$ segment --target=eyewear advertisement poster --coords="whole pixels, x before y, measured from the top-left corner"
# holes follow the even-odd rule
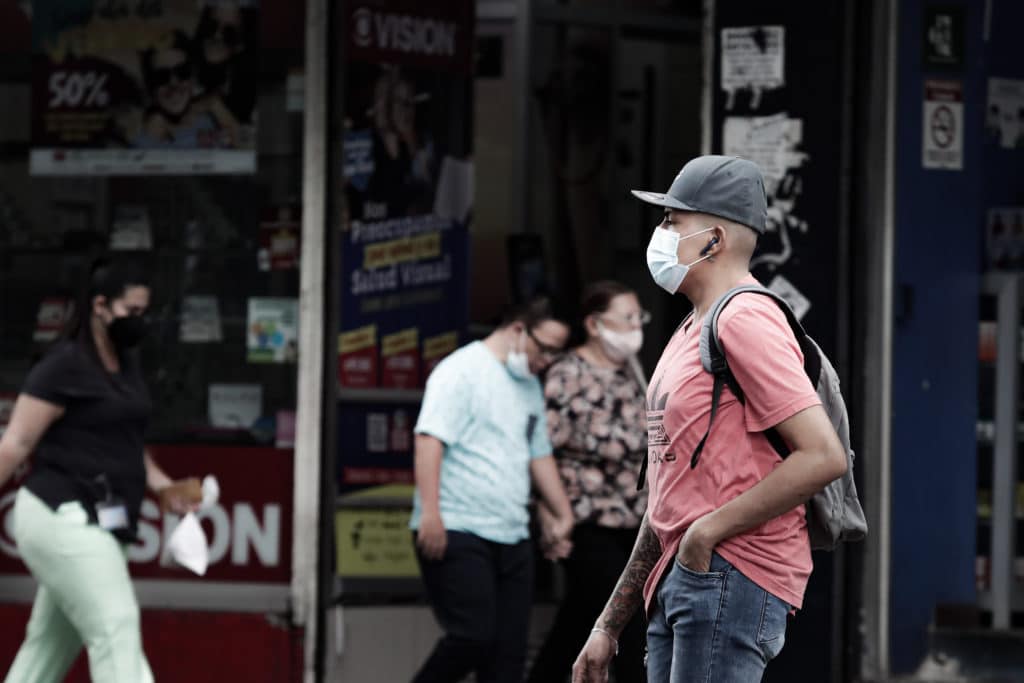
[[[473,41],[473,2],[462,1],[431,7],[413,1],[354,3],[349,16],[349,54],[343,156],[346,213],[343,217],[341,326],[339,344],[339,383],[345,387],[413,388],[425,383],[424,344],[441,335],[461,336],[467,322],[468,229],[473,202],[473,168],[471,158],[471,60]]]
[[[347,66],[343,141],[342,290],[340,315],[338,380],[342,388],[407,390],[422,387],[430,370],[462,342],[468,319],[468,243],[473,201],[472,126],[472,57],[474,49],[474,3],[470,0],[426,4],[413,0],[372,0],[352,3],[347,15]],[[337,472],[340,492],[412,483],[412,431],[419,405],[406,398],[390,402],[342,401],[339,410],[339,432],[348,435],[339,448]],[[390,522],[374,519],[369,522],[390,528]]]
[[[176,0],[111,2],[103,0],[35,0],[32,4],[32,145],[29,170],[35,175],[93,175],[249,173],[255,172],[258,76],[258,0]]]

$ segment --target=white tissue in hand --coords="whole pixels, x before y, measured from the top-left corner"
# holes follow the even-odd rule
[[[209,551],[207,539],[196,514],[190,512],[184,516],[169,537],[161,558],[161,565],[170,566],[176,563],[201,576],[205,574],[209,561]],[[213,475],[207,475],[202,482],[202,501],[199,509],[208,509],[217,503],[220,493],[219,483]]]
[[[217,479],[212,475],[207,475],[202,482],[202,497],[201,508],[207,508],[217,503],[220,493],[220,488]]]
[[[187,513],[169,537],[164,556],[165,561],[169,553],[175,562],[201,576],[204,575],[208,566],[209,554],[207,539],[199,521],[194,513]]]

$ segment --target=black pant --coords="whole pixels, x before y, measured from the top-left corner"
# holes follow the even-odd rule
[[[414,683],[454,683],[460,681],[470,672],[475,672],[478,683],[520,683],[523,677],[533,585],[533,554],[530,540],[511,545],[491,542],[469,533],[448,531],[445,555],[440,561],[426,560],[417,550],[417,555],[426,590],[436,616],[445,633],[414,679]]]
[[[529,683],[562,683],[569,678],[574,661],[588,638],[596,620],[611,594],[630,556],[638,531],[634,529],[610,529],[591,524],[582,524],[577,526],[573,534],[573,550],[565,564],[567,573],[567,591],[547,638],[530,672]],[[638,611],[619,638],[619,655],[613,659],[612,666],[617,683],[644,682],[643,650],[645,637],[645,626],[642,611]]]

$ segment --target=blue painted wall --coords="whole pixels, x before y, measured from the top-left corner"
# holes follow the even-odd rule
[[[984,2],[961,2],[966,9],[966,58],[963,68],[953,71],[930,70],[923,64],[922,25],[926,6],[958,4],[905,0],[900,3],[898,66],[896,186],[896,320],[894,347],[892,602],[892,665],[895,672],[914,670],[925,653],[928,627],[936,603],[974,603],[974,560],[976,545],[976,501],[977,337],[978,299],[987,208],[1024,204],[1024,150],[1004,150],[984,137],[988,77],[1024,78],[1021,50],[1024,3],[1014,0],[992,0],[989,36],[985,37]],[[965,111],[963,171],[924,170],[921,161],[923,130],[922,97],[926,78],[959,79],[963,84]]]
[[[901,673],[915,669],[926,652],[928,626],[937,603],[972,603],[975,599],[974,574],[976,511],[977,332],[983,192],[983,135],[985,88],[982,2],[972,2],[905,0],[899,4],[896,155],[896,312],[893,377],[893,411],[891,651],[893,671]],[[964,170],[924,170],[922,163],[924,81],[929,78],[961,80],[964,98]],[[966,56],[964,66],[950,72],[924,67],[922,30],[925,6],[961,4],[966,12]]]

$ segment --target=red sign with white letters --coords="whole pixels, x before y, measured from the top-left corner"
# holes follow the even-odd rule
[[[142,505],[139,522],[139,541],[129,549],[130,571],[134,578],[177,580],[289,583],[291,574],[293,471],[293,450],[261,447],[159,446],[149,447],[158,463],[173,478],[215,476],[219,483],[220,497],[217,503],[197,513],[208,541],[210,564],[205,576],[200,577],[185,569],[160,566],[160,554],[178,521],[174,516],[161,514],[155,498],[147,496]],[[13,534],[13,509],[16,492],[24,478],[23,471],[0,490],[0,574],[23,574],[27,571],[18,556]]]

